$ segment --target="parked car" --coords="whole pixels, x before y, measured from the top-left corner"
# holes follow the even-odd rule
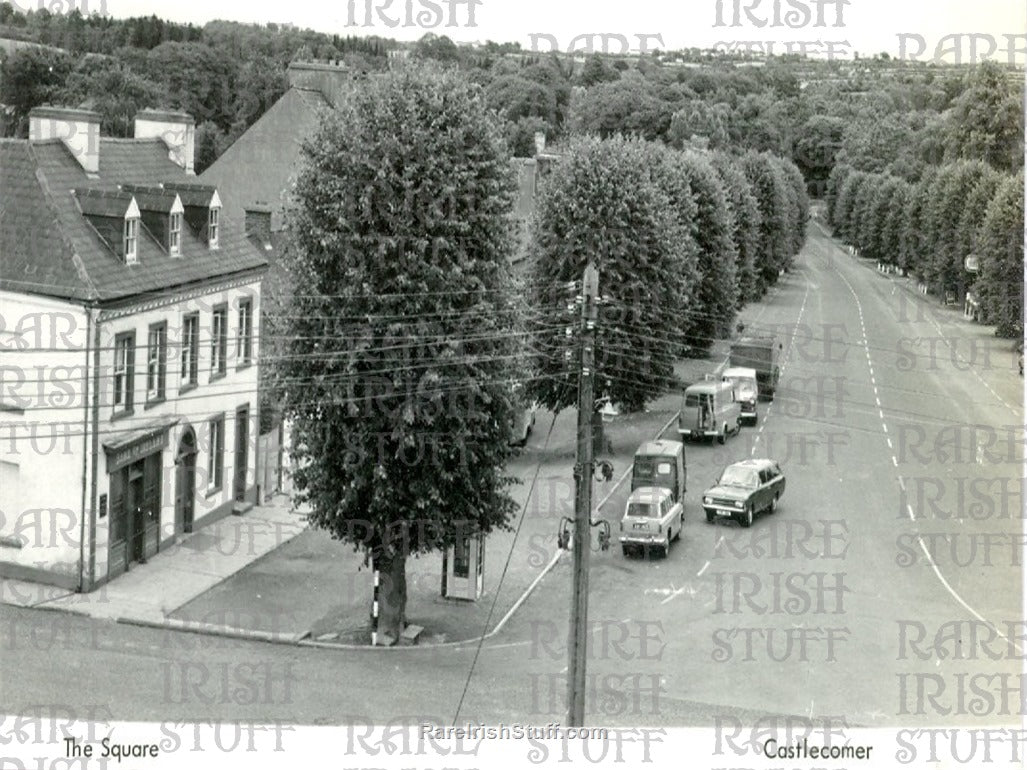
[[[774,513],[785,489],[786,479],[778,463],[770,459],[749,459],[727,466],[713,487],[705,491],[702,500],[707,522],[713,522],[717,517],[736,520],[742,527],[750,527],[756,515],[763,512]]]
[[[744,367],[729,367],[722,373],[722,380],[731,384],[734,390],[734,398],[740,407],[740,419],[750,421],[755,425],[758,421],[757,404],[759,397],[759,391],[756,373],[755,369]]]
[[[644,550],[655,549],[661,556],[666,557],[671,542],[679,537],[683,522],[683,506],[681,501],[675,501],[669,489],[662,487],[640,487],[630,493],[620,525],[619,537],[624,555],[628,555],[631,549],[637,547]]]
[[[685,391],[679,416],[678,432],[682,440],[705,437],[716,437],[720,444],[724,444],[728,434],[736,434],[740,431],[741,409],[735,399],[732,385],[707,375],[708,379],[689,386]]]

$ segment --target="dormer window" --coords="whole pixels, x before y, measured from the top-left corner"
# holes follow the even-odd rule
[[[211,249],[218,248],[219,219],[220,211],[220,207],[211,206],[209,210],[208,223],[208,244]]]
[[[125,260],[126,264],[135,264],[138,260],[138,252],[139,216],[134,217],[126,217],[124,221],[123,246]]]
[[[183,215],[181,212],[174,212],[169,215],[169,253],[173,256],[179,256],[181,253],[181,234]]]

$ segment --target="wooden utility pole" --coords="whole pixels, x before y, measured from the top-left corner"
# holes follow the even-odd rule
[[[573,580],[570,631],[568,639],[568,727],[583,727],[586,685],[587,624],[588,606],[588,575],[591,535],[592,484],[593,474],[593,434],[592,421],[594,410],[594,352],[597,318],[598,271],[591,261],[585,269],[582,285],[582,302],[577,433],[577,459],[575,467],[576,495],[575,523],[572,543],[573,555]]]

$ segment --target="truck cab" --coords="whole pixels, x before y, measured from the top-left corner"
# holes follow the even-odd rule
[[[725,443],[727,435],[740,432],[741,412],[740,405],[735,401],[734,389],[731,383],[711,378],[689,386],[685,391],[679,416],[678,431],[683,440],[711,437],[716,437],[720,444]]]
[[[683,503],[684,495],[686,491],[687,467],[684,445],[680,441],[666,440],[655,440],[643,443],[635,453],[631,481],[631,491],[644,487],[661,487],[669,490],[674,501]]]

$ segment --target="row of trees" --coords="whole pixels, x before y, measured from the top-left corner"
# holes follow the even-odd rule
[[[1009,336],[1021,333],[1023,305],[1023,125],[1020,105],[1022,92],[1010,82],[1003,67],[987,62],[967,73],[958,92],[953,91],[950,106],[917,134],[906,130],[922,119],[920,110],[890,113],[874,130],[868,130],[866,146],[843,145],[827,184],[826,199],[829,220],[836,234],[867,257],[911,271],[939,297],[954,296],[960,302],[969,290],[980,299],[983,320],[996,326],[999,335]],[[977,257],[977,273],[966,270],[966,257]],[[848,127],[842,133],[847,136],[855,129]]]
[[[265,300],[264,322],[276,399],[293,422],[299,500],[311,504],[310,521],[363,552],[382,574],[379,631],[395,638],[405,623],[407,556],[449,547],[465,535],[507,527],[516,509],[508,491],[509,428],[526,392],[556,410],[574,403],[576,364],[566,359],[567,282],[578,280],[590,259],[599,267],[603,304],[596,395],[638,410],[672,382],[672,361],[687,349],[708,347],[713,336],[729,329],[741,304],[756,297],[786,269],[802,242],[807,204],[801,176],[791,163],[762,152],[741,155],[677,150],[638,138],[585,136],[569,139],[543,185],[532,229],[532,266],[526,277],[514,277],[514,185],[503,117],[486,107],[491,96],[457,71],[407,65],[358,84],[350,101],[329,115],[305,149],[280,261],[286,291]]]
[[[791,162],[766,153],[727,154],[674,149],[638,138],[585,136],[570,140],[539,196],[529,252],[531,307],[548,309],[532,316],[539,377],[529,390],[537,401],[556,411],[575,403],[575,372],[568,371],[559,302],[552,297],[557,288],[579,278],[590,259],[597,265],[605,303],[597,352],[597,395],[636,411],[673,384],[673,361],[683,355],[705,353],[715,339],[732,331],[738,308],[760,297],[791,264],[803,243],[808,207],[804,179]]]
[[[979,298],[984,321],[996,325],[998,335],[1013,336],[1022,333],[1023,303],[1023,203],[1024,171],[1014,174],[1000,172],[982,161],[963,160],[931,168],[915,185],[893,175],[860,171],[848,166],[839,166],[833,171],[827,199],[828,215],[836,235],[859,250],[864,256],[909,270],[941,297],[950,293],[961,299],[969,289]],[[966,257],[977,256],[978,270],[975,274],[965,268]]]

